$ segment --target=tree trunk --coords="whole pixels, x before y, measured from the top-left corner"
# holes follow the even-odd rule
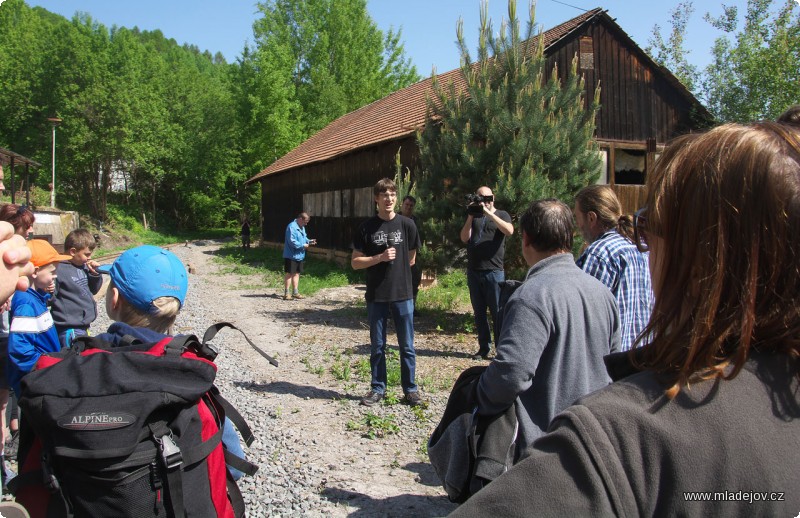
[[[151,196],[151,200],[152,222],[152,226],[154,229],[157,228],[156,211],[156,198],[157,186],[155,181],[152,185]]]

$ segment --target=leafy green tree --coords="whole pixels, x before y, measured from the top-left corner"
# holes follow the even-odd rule
[[[125,213],[131,221],[147,220],[150,225],[195,229],[237,223],[244,214],[257,222],[258,188],[244,189],[243,183],[331,120],[419,79],[404,54],[399,33],[383,34],[367,14],[365,0],[276,0],[260,4],[265,16],[254,25],[256,45],[233,64],[194,45],[180,45],[160,32],[104,26],[82,12],[69,20],[38,7],[30,9],[23,0],[5,0],[0,10],[0,143],[49,166],[50,128],[46,117],[57,116],[64,120],[58,131],[57,205],[105,220],[108,213]],[[49,183],[49,174],[40,174],[36,181],[42,188]]]
[[[67,23],[60,17],[44,16],[51,14],[41,9],[31,9],[21,0],[6,0],[0,8],[0,145],[32,158],[44,164],[50,164],[49,153],[50,127],[45,119],[55,114],[47,108],[50,103],[49,76],[46,67],[46,50],[50,44],[48,34],[58,22]],[[37,170],[31,170],[35,177]]]
[[[46,67],[53,76],[51,104],[49,110],[64,120],[58,131],[57,159],[58,167],[56,183],[58,194],[56,199],[58,207],[81,206],[90,207],[91,214],[98,215],[96,201],[99,195],[98,179],[104,176],[119,156],[121,136],[118,130],[118,115],[120,107],[110,66],[110,39],[108,30],[85,13],[75,16],[69,24],[58,25],[50,35],[54,42],[46,55]]]
[[[768,0],[748,0],[745,16],[740,18],[738,7],[722,5],[722,14],[716,16],[706,13],[704,18],[712,26],[726,34],[716,39],[712,48],[713,62],[700,72],[688,62],[689,50],[683,45],[687,22],[694,11],[691,1],[680,2],[672,12],[670,38],[664,42],[659,25],[654,27],[650,51],[657,62],[667,67],[691,90],[703,100],[709,110],[719,122],[742,122],[775,117],[800,99],[800,10],[795,0],[786,0],[781,4]]]
[[[704,96],[709,110],[721,121],[745,122],[766,118],[775,118],[789,106],[800,101],[800,9],[794,0],[786,0],[782,6],[776,8],[771,0],[748,0],[742,28],[738,30],[739,20],[737,7],[723,6],[723,15],[716,17],[706,14],[705,19],[716,28],[724,31],[727,35],[717,39],[712,50],[713,62],[707,67],[703,84]]]
[[[263,15],[253,26],[257,53],[271,53],[270,64],[284,68],[270,73],[278,73],[282,81],[289,73],[295,92],[288,98],[302,105],[303,114],[293,123],[301,125],[304,136],[312,134],[340,116],[363,106],[419,79],[415,68],[405,56],[399,34],[392,31],[384,35],[367,13],[365,0],[271,0],[257,4]]]
[[[592,138],[600,90],[594,92],[594,98],[587,98],[583,79],[577,74],[577,61],[573,60],[571,69],[564,77],[557,69],[547,70],[542,34],[534,37],[534,10],[532,6],[525,39],[521,38],[515,0],[509,0],[509,21],[502,24],[498,37],[493,34],[486,3],[482,4],[477,62],[473,63],[459,22],[458,40],[461,51],[461,70],[466,80],[466,90],[458,93],[454,86],[434,83],[435,97],[430,101],[424,130],[418,136],[421,166],[416,187],[425,204],[421,205],[424,236],[435,243],[431,249],[422,251],[425,263],[441,270],[452,266],[464,252],[458,233],[465,221],[464,196],[485,184],[494,190],[496,206],[516,217],[535,199],[554,197],[570,202],[578,190],[598,177],[600,161]],[[506,247],[507,260],[512,268],[523,266],[518,232]]]
[[[684,44],[687,24],[694,10],[693,2],[690,0],[677,4],[671,13],[671,30],[667,42],[662,38],[660,25],[654,25],[649,45],[645,50],[656,62],[670,70],[683,84],[689,91],[694,91],[698,83],[700,74],[696,66],[689,63],[688,58],[689,51]]]

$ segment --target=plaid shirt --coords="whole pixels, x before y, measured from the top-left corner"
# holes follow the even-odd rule
[[[589,245],[577,261],[577,265],[587,273],[598,279],[610,289],[617,301],[620,313],[622,350],[627,350],[632,347],[638,334],[642,332],[649,320],[653,303],[653,298],[647,253],[640,253],[634,245],[615,230],[609,230]]]

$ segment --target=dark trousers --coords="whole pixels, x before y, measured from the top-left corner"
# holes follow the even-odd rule
[[[500,270],[467,270],[467,280],[474,316],[475,325],[479,343],[479,353],[485,355],[490,352],[493,333],[496,344],[498,330],[494,328],[494,334],[487,315],[487,308],[491,314],[493,324],[497,322],[500,291],[500,283],[505,280],[504,271]]]

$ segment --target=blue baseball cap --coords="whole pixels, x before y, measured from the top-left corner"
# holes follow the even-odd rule
[[[120,292],[130,304],[142,311],[149,313],[153,308],[152,301],[160,297],[169,296],[177,298],[182,308],[186,296],[188,285],[188,278],[186,270],[180,259],[172,252],[155,246],[143,245],[128,250],[123,253],[111,264],[101,265],[98,271],[109,275]]]

